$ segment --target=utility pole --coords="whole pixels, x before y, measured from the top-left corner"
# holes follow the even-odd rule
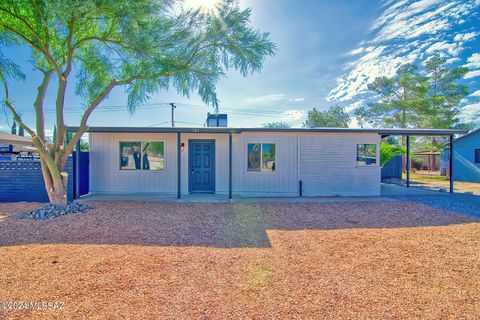
[[[171,126],[174,127],[175,127],[174,114],[174,110],[176,107],[174,103],[170,103],[171,109]]]

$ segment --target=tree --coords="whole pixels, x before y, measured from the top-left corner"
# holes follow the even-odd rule
[[[303,127],[329,127],[348,128],[350,120],[350,116],[345,112],[345,108],[339,105],[331,106],[327,111],[319,111],[315,108],[308,112],[308,119],[304,122]]]
[[[461,111],[460,104],[462,99],[468,95],[468,87],[460,82],[468,71],[467,67],[459,67],[451,69],[446,65],[446,59],[442,58],[438,55],[435,55],[426,61],[425,68],[427,75],[428,90],[426,94],[427,105],[422,116],[422,127],[439,128],[463,129],[470,130],[474,128],[474,123],[460,123],[458,116]],[[424,150],[433,150],[441,148],[447,142],[446,138],[432,136],[431,141],[424,139],[420,139],[420,148]]]
[[[433,128],[458,128],[467,124],[460,124],[458,117],[461,111],[459,107],[462,99],[468,95],[468,87],[460,82],[468,71],[467,67],[459,67],[451,69],[446,65],[446,59],[442,58],[438,55],[435,55],[427,61],[425,66],[427,74],[428,84],[427,98],[429,103],[429,107],[423,121],[426,126]]]
[[[235,0],[227,0],[218,4],[215,13],[180,9],[182,1],[140,0],[136,1],[126,0],[3,0],[0,4],[0,41],[10,46],[29,46],[31,54],[30,64],[43,75],[33,106],[36,116],[35,127],[31,127],[21,118],[9,93],[9,80],[23,80],[25,76],[17,65],[0,53],[0,79],[3,86],[5,107],[13,114],[14,119],[30,135],[40,154],[42,170],[50,203],[64,207],[67,202],[66,192],[68,176],[64,171],[64,166],[76,143],[88,129],[88,119],[97,106],[105,100],[115,87],[124,86],[128,97],[128,110],[132,112],[148,100],[153,93],[173,87],[181,94],[189,96],[195,89],[203,101],[217,107],[216,84],[232,67],[245,76],[260,70],[265,58],[275,53],[276,47],[270,40],[269,34],[252,29],[249,24],[251,9],[241,10]],[[70,83],[75,83],[75,93],[83,99],[84,108],[78,130],[67,145],[66,140],[67,127],[64,120],[64,104],[67,88]],[[44,99],[51,83],[55,88],[56,133],[55,142],[51,148],[47,144],[44,119]]]
[[[265,128],[290,128],[291,126],[291,124],[286,122],[280,121],[278,122],[271,122],[263,124],[261,125]]]
[[[425,105],[426,81],[425,77],[420,74],[417,66],[408,64],[399,68],[395,76],[390,78],[386,77],[380,77],[375,79],[372,83],[368,85],[368,89],[376,93],[379,97],[379,101],[370,103],[355,110],[355,114],[361,127],[367,122],[375,127],[395,127],[399,128],[418,127],[420,119],[419,114],[424,113]]]

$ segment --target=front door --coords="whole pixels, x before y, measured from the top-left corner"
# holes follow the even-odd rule
[[[189,140],[189,164],[190,168],[189,183],[189,191],[193,193],[215,193],[215,144],[214,140]]]

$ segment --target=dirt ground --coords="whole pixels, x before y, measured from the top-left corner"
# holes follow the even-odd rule
[[[26,221],[17,219],[19,214],[37,204],[0,204],[0,318],[16,319],[37,318],[79,319],[171,319],[175,318],[214,319],[236,318],[347,319],[480,319],[480,222],[473,218],[445,212],[410,202],[386,201],[382,202],[280,204],[95,202],[88,213],[62,217],[49,221]],[[9,302],[62,302],[51,310],[7,310]]]

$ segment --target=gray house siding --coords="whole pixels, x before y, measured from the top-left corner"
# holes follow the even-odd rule
[[[176,134],[138,133],[134,134],[126,133],[95,133],[89,135],[90,159],[90,192],[99,194],[106,193],[117,193],[121,194],[126,193],[134,194],[149,193],[167,193],[176,194],[177,187]],[[165,141],[165,171],[120,170],[120,149],[119,145],[120,141]]]
[[[245,133],[238,135],[234,135],[233,140],[233,193],[254,196],[280,195],[287,196],[293,196],[298,195],[297,144],[297,136],[293,134],[250,133]],[[276,167],[274,172],[252,172],[247,171],[247,145],[250,143],[273,143],[276,147]]]
[[[463,138],[459,139],[454,142],[454,172],[453,176],[455,181],[471,182],[475,182],[480,183],[480,164],[475,162],[475,149],[480,149],[480,131],[477,130],[476,132]]]
[[[259,132],[246,132],[232,135],[232,191],[234,195],[247,196],[297,196],[299,192],[299,180],[303,181],[303,193],[307,196],[363,196],[380,194],[380,165],[363,167],[357,166],[356,157],[357,143],[377,144],[377,162],[379,158],[379,148],[380,136],[376,133],[305,133],[297,132],[281,133]],[[89,134],[90,152],[90,193],[105,194],[120,194],[124,193],[137,194],[159,193],[172,194],[177,193],[177,133],[112,133],[94,132]],[[181,133],[181,141],[184,145],[184,149],[181,153],[181,194],[188,194],[189,172],[189,139],[215,140],[215,192],[219,194],[228,194],[229,182],[229,174],[228,133]],[[120,170],[120,141],[165,141],[165,171]],[[275,172],[247,172],[247,143],[274,143],[276,147],[275,164]]]
[[[303,183],[303,194],[306,196],[373,196],[380,195],[380,179],[381,169],[379,165],[369,166],[357,166],[356,152],[357,144],[377,144],[377,159],[379,159],[379,150],[380,136],[375,134],[335,134],[313,135],[300,135],[299,159],[300,179]]]

